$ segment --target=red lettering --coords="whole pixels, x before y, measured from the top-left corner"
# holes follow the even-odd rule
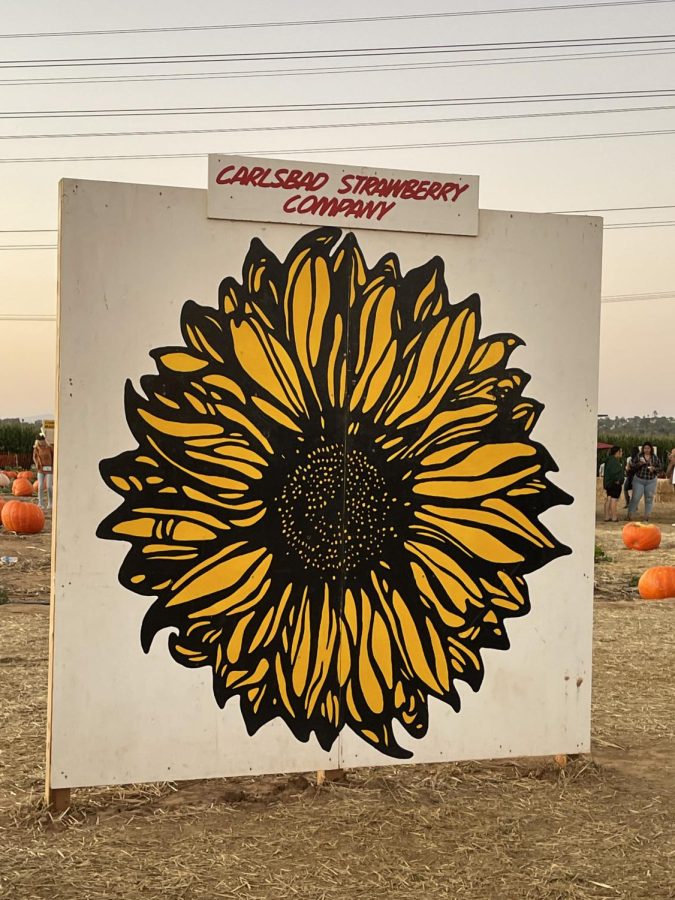
[[[378,189],[380,184],[380,179],[376,177],[370,177],[366,179],[362,193],[364,192],[370,196],[374,193],[378,193]]]
[[[300,184],[299,181],[302,175],[302,171],[297,169],[292,169],[289,173],[285,181],[284,186],[285,189],[296,190],[300,188]]]
[[[216,184],[229,184],[231,179],[225,179],[225,175],[235,167],[231,165],[221,169],[218,173],[216,177]]]
[[[354,177],[353,175],[344,175],[341,179],[341,187],[337,191],[338,194],[348,193],[352,191],[352,187],[351,182]]]
[[[426,198],[428,194],[428,190],[430,183],[428,180],[422,180],[419,184],[414,196],[414,200],[422,200]]]
[[[267,180],[271,172],[271,168],[264,169],[261,177],[258,182],[259,187],[263,188],[274,187],[273,183],[272,183]]]
[[[288,169],[282,168],[275,171],[275,182],[271,186],[275,188],[285,188],[284,177],[288,174]]]
[[[257,186],[262,176],[263,178],[266,173],[268,171],[261,167],[253,167],[250,171],[248,176],[247,183],[252,185]]]
[[[248,177],[248,168],[242,165],[231,179],[229,183],[241,183],[244,187],[247,183]]]
[[[443,185],[442,196],[444,201],[448,201],[448,194],[452,193],[451,202],[455,202],[462,193],[469,188],[469,184],[462,185],[452,182],[448,182]]]
[[[379,222],[397,205],[395,201],[388,203],[381,201],[376,205],[380,207],[380,212],[376,215]]]
[[[286,200],[283,205],[282,210],[287,213],[295,213],[296,209],[292,208],[292,204],[296,201],[300,199],[300,195],[296,194]]]
[[[297,212],[301,214],[306,213],[313,213],[317,198],[313,196],[308,196],[303,199],[298,205]]]
[[[313,191],[317,191],[323,187],[329,180],[329,175],[324,172],[319,172],[315,177],[311,190]]]
[[[470,185],[468,184],[464,184],[466,185],[456,185],[457,190],[456,191],[455,195],[453,198],[453,202],[458,199],[458,198],[464,191],[468,189]]]
[[[355,184],[353,188],[353,193],[356,194],[361,193],[363,183],[367,180],[367,176],[361,175],[357,175],[359,176],[354,176],[355,180]]]
[[[401,192],[400,197],[403,199],[410,199],[414,198],[419,182],[417,179],[410,179],[405,182],[405,186]]]

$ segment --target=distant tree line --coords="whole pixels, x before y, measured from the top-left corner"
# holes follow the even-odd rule
[[[41,429],[40,424],[23,422],[15,419],[0,419],[0,454],[31,454],[34,443]]]
[[[647,440],[656,446],[658,455],[663,463],[675,445],[675,417],[658,416],[655,411],[653,416],[637,416],[628,418],[618,417],[612,419],[605,417],[598,420],[598,441],[618,446],[622,448],[625,460],[632,452],[633,448],[641,446]],[[607,456],[607,450],[598,450],[598,464]]]
[[[598,435],[600,440],[601,433],[607,437],[607,442],[611,443],[613,437],[620,437],[638,435],[641,439],[637,442],[641,444],[643,440],[652,440],[656,442],[657,437],[665,437],[667,443],[675,433],[675,418],[668,416],[659,416],[656,410],[652,416],[615,417],[603,417],[598,419]],[[618,440],[613,443],[619,444]]]

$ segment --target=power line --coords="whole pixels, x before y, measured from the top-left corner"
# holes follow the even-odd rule
[[[625,2],[597,2],[526,7],[517,7],[446,12],[324,19],[269,22],[237,23],[190,26],[171,26],[148,28],[89,30],[51,32],[11,33],[0,35],[0,39],[94,36],[103,35],[121,35],[159,33],[169,33],[290,27],[395,21],[425,20],[430,19],[526,13],[614,7],[626,7],[670,3],[674,0],[625,0]]]
[[[565,214],[576,214],[592,212],[605,212],[628,211],[663,209],[671,209],[675,208],[675,205],[643,205],[639,206],[612,208],[576,209],[572,210],[557,210],[556,213]]]
[[[668,292],[644,293],[613,295],[602,296],[602,303],[608,303],[662,300],[675,300],[675,291],[666,291]]]
[[[614,208],[600,208],[588,209],[566,210],[542,210],[541,213],[546,214],[580,214],[590,212],[604,212],[627,211],[649,210],[660,209],[675,209],[675,204],[670,205],[645,205]],[[55,228],[48,229],[46,228],[21,228],[17,229],[0,229],[0,233],[14,234],[23,233],[55,233],[59,230]],[[605,224],[605,228],[609,226]]]
[[[333,59],[356,57],[370,58],[382,56],[403,56],[448,53],[479,53],[493,51],[559,49],[648,45],[670,43],[675,38],[674,34],[636,35],[598,38],[544,39],[533,41],[488,42],[476,43],[425,45],[411,45],[388,47],[378,46],[374,47],[266,52],[265,51],[230,53],[147,55],[134,56],[42,58],[23,60],[0,61],[0,69],[99,66],[137,65],[212,62],[234,62]]]
[[[0,113],[0,120],[108,117],[131,117],[146,116],[236,114],[339,111],[414,108],[436,108],[441,107],[573,102],[604,100],[663,98],[675,96],[675,88],[647,90],[586,92],[555,94],[481,96],[464,98],[453,98],[341,102],[203,107],[171,107],[65,110],[17,111]]]
[[[603,229],[616,228],[657,227],[675,225],[675,220],[669,220],[667,221],[626,223],[605,224]],[[0,245],[0,249],[14,250],[25,249],[37,250],[38,249],[48,249],[50,250],[58,248],[56,244],[34,244],[30,245],[12,244]],[[19,229],[15,230],[5,229],[0,233],[56,233],[58,229]]]
[[[619,223],[608,224],[604,225],[604,230],[617,229],[630,229],[641,228],[664,227],[670,227],[675,225],[675,220],[664,220],[666,221],[650,222],[641,222]]]
[[[528,143],[541,143],[550,142],[648,136],[668,134],[675,134],[675,129],[663,130],[584,134],[553,136],[457,141],[427,142],[383,145],[369,145],[345,147],[313,148],[302,148],[288,149],[281,151],[277,150],[245,151],[249,155],[254,156],[300,154],[316,154],[380,150],[421,149],[444,147],[459,147],[501,145]]]
[[[645,49],[622,51],[609,51],[597,53],[573,53],[543,56],[494,58],[440,62],[393,63],[384,65],[371,65],[289,69],[268,69],[240,72],[157,73],[132,75],[70,76],[52,78],[0,79],[0,87],[8,86],[56,85],[112,83],[117,84],[191,80],[211,80],[294,76],[348,74],[399,71],[415,71],[419,70],[525,64],[536,64],[542,62],[574,61],[652,56],[674,53],[673,48]]]
[[[636,112],[670,111],[675,109],[675,105],[656,105],[635,107],[617,107],[588,110],[560,110],[542,113],[512,113],[483,116],[446,117],[440,118],[328,123],[320,123],[289,125],[241,126],[226,128],[199,129],[140,130],[117,132],[92,132],[0,135],[0,140],[11,140],[94,137],[140,136],[195,134],[219,134],[298,131],[369,127],[450,124],[459,124],[471,122],[496,121],[595,115],[631,113]],[[0,163],[8,161],[19,162],[23,159],[4,160],[0,158]],[[55,157],[54,159],[69,159],[69,157]]]
[[[238,150],[238,154],[252,156],[275,156],[287,157],[297,154],[330,154],[338,152],[348,152],[382,150],[418,149],[475,146],[480,146],[584,140],[653,136],[675,134],[675,129],[649,130],[534,137],[461,141],[424,142],[381,145],[371,145],[312,148],[256,149]],[[64,157],[0,158],[0,163],[96,161],[155,159],[194,159],[207,157],[207,152],[193,153],[108,155],[87,155]],[[203,131],[191,131],[179,133],[206,133]],[[44,135],[44,137],[63,137],[63,135]],[[208,133],[217,133],[219,129],[211,129]],[[157,134],[170,134],[174,132],[153,132]]]

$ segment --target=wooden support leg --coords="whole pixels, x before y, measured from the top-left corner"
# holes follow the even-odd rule
[[[327,782],[331,782],[343,780],[345,776],[344,770],[337,768],[339,769],[321,770],[317,770],[316,776],[316,781],[319,786]]]
[[[69,788],[48,788],[46,794],[46,800],[49,807],[53,813],[60,814],[66,811],[70,805],[71,799],[71,792]]]

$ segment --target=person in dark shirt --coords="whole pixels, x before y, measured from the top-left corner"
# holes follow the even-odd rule
[[[625,502],[624,508],[628,509],[630,501],[632,489],[633,473],[633,468],[637,463],[639,455],[639,447],[635,445],[632,449],[631,454],[626,463],[625,474],[626,475],[623,487],[623,491]]]
[[[657,477],[661,468],[660,462],[654,451],[653,445],[649,442],[645,442],[642,446],[639,457],[631,466],[633,473],[632,494],[628,512],[628,520],[634,518],[641,500],[644,495],[645,522],[649,520],[655,498],[657,485]]]
[[[667,464],[666,479],[668,479],[672,485],[675,491],[675,448],[673,448],[670,453],[667,460]]]
[[[605,465],[603,475],[603,483],[606,493],[606,498],[604,507],[605,521],[618,521],[617,512],[617,501],[621,494],[624,478],[624,468],[622,462],[623,450],[617,446],[612,446],[605,461]]]

